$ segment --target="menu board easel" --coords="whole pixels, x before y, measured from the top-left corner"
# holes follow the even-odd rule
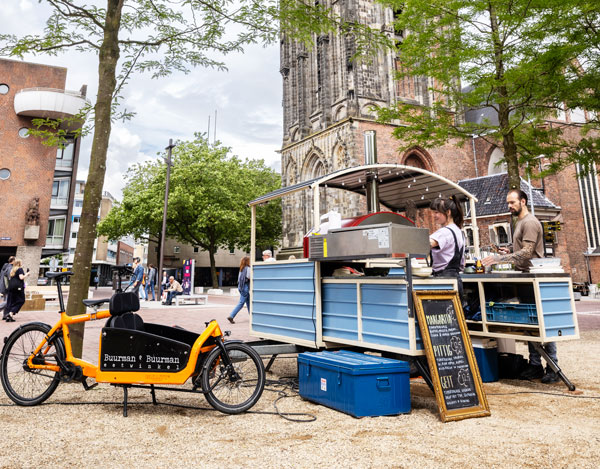
[[[445,290],[413,290],[414,304],[427,358],[440,415],[443,422],[491,415],[486,397],[482,387],[482,383],[457,291]]]

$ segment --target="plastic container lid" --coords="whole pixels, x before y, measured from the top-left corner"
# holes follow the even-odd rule
[[[324,366],[344,369],[346,373],[351,375],[366,374],[383,371],[388,372],[408,372],[410,368],[408,362],[404,361],[375,356],[344,350],[332,352],[331,351],[315,352],[305,352],[298,355],[298,362],[305,363],[318,364]]]

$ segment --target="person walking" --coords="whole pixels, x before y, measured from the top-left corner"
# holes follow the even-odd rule
[[[155,290],[156,280],[156,269],[153,264],[149,264],[148,271],[146,278],[146,299],[150,302],[150,291],[152,294],[152,301],[156,300]]]
[[[132,266],[133,270],[133,274],[131,278],[130,282],[127,288],[133,286],[131,291],[139,295],[139,290],[143,280],[144,270],[139,257],[135,257],[133,260],[133,264]]]
[[[10,273],[12,269],[15,258],[14,256],[10,256],[7,263],[5,263],[0,271],[0,293],[3,297],[2,303],[0,304],[0,308],[3,312],[3,320],[7,321],[6,320],[10,317],[8,308],[10,303],[9,286],[10,277]]]
[[[250,266],[250,257],[247,256],[242,258],[239,269],[238,280],[238,290],[240,294],[240,299],[238,303],[230,314],[227,319],[231,324],[235,324],[234,318],[241,309],[245,303],[249,314],[250,312],[250,296],[249,287],[251,271]]]
[[[22,263],[21,259],[15,259],[10,273],[9,288],[10,303],[8,307],[8,312],[9,316],[4,320],[8,322],[15,322],[14,316],[18,313],[25,302],[25,279],[30,275],[29,268],[26,274],[22,267]]]

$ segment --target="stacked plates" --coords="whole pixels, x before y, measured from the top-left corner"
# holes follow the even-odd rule
[[[560,267],[534,267],[530,268],[529,272],[532,273],[564,273],[564,269],[563,268],[559,266]]]

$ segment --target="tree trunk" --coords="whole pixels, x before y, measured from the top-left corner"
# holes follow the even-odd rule
[[[98,91],[95,108],[95,125],[91,153],[89,171],[85,189],[78,239],[73,266],[74,275],[71,280],[67,309],[69,315],[83,314],[85,310],[82,300],[87,298],[89,287],[94,242],[96,238],[96,226],[105,175],[107,152],[111,130],[111,107],[113,96],[116,86],[116,68],[119,57],[119,47],[118,38],[121,20],[121,16],[124,0],[107,0],[106,15],[103,40],[99,53],[99,76]],[[83,344],[84,322],[70,327],[73,352],[76,357],[81,357]]]
[[[502,135],[502,140],[504,152],[504,156],[507,166],[509,189],[520,188],[520,180],[517,149],[514,137],[514,133],[510,124],[510,100],[505,82],[504,55],[504,45],[501,40],[497,15],[493,4],[490,0],[488,4],[488,10],[490,17],[490,24],[492,32],[492,38],[494,50],[494,57],[496,74],[498,99],[498,114],[499,128]]]

